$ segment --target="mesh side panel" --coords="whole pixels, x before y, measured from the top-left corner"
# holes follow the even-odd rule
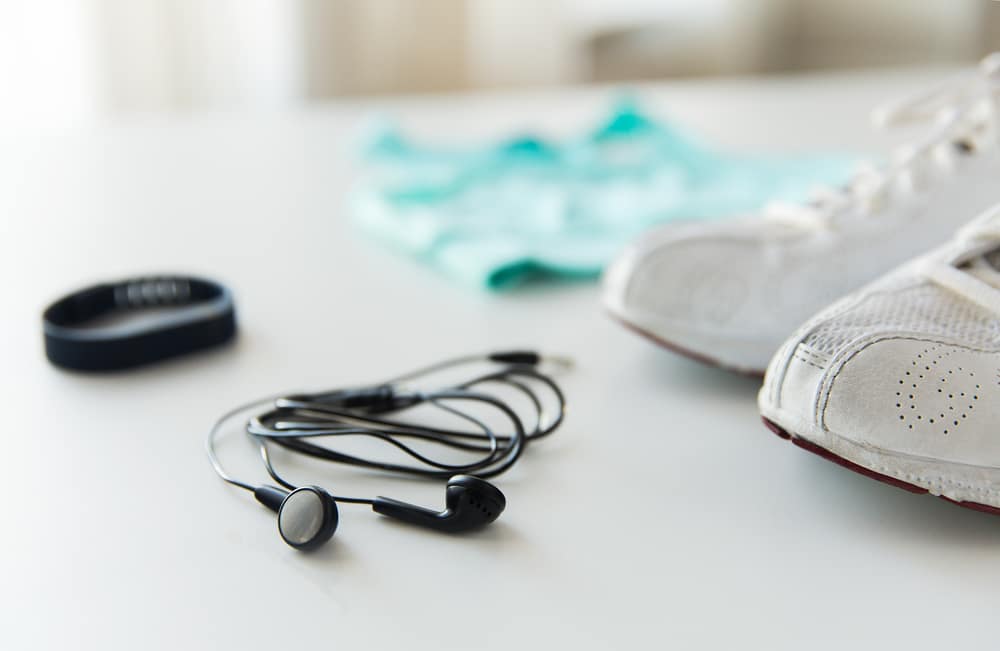
[[[990,312],[961,298],[949,291],[932,284],[925,283],[893,291],[875,291],[860,303],[816,323],[803,342],[824,353],[833,355],[858,337],[875,334],[903,332],[956,338],[974,346],[986,346],[1000,344],[1000,319]]]

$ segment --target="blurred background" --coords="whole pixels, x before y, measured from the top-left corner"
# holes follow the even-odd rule
[[[294,106],[341,96],[434,92],[676,77],[767,74],[818,70],[973,61],[1000,44],[1000,4],[987,0],[605,0],[37,0],[31,2],[0,1],[0,119],[5,124],[75,125],[148,113]]]

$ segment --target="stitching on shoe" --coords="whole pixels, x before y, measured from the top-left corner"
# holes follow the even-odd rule
[[[912,473],[907,473],[894,469],[888,467],[883,464],[873,469],[878,472],[890,476],[912,483],[917,482],[921,482],[928,485],[923,488],[937,486],[942,488],[946,485],[964,490],[969,493],[975,495],[980,495],[988,497],[1000,497],[1000,489],[995,489],[976,487],[970,484],[947,478],[943,476],[932,476],[916,475]]]
[[[845,313],[867,300],[868,296],[859,296],[850,294],[835,301],[822,312],[816,315],[798,327],[776,354],[775,359],[780,355],[780,363],[774,367],[776,371],[767,386],[770,402],[781,408],[781,389],[787,376],[789,363],[793,358],[796,350],[801,346],[809,346],[803,341],[824,323]],[[816,412],[816,405],[819,397],[814,397],[814,415]],[[830,359],[826,359],[821,362],[825,365]]]
[[[829,355],[818,352],[806,343],[799,343],[797,347],[797,352],[815,359],[819,361],[824,362],[829,360]]]
[[[796,349],[796,354],[802,355],[804,357],[808,357],[810,361],[816,365],[818,364],[817,368],[825,368],[830,360],[829,355],[820,354],[815,351],[805,343],[800,343]]]
[[[797,354],[792,358],[799,361],[800,361],[812,367],[821,371],[824,370],[823,367],[817,364],[813,361],[804,357],[800,356]]]

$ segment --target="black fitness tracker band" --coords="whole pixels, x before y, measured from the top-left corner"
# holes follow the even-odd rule
[[[180,276],[156,276],[132,279],[89,287],[60,299],[45,310],[43,320],[46,355],[53,364],[69,369],[87,371],[108,371],[134,367],[218,345],[232,339],[236,329],[233,299],[229,290],[217,283],[203,279]],[[101,325],[101,318],[140,310],[150,312],[125,323]]]

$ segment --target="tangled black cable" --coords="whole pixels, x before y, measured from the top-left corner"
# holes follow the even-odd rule
[[[502,474],[516,462],[528,444],[553,432],[563,422],[566,408],[564,395],[556,382],[539,368],[544,362],[562,367],[571,365],[568,359],[517,351],[468,356],[449,360],[373,385],[272,398],[239,407],[222,416],[211,429],[206,446],[211,463],[222,479],[236,486],[255,492],[260,488],[233,478],[224,471],[215,452],[215,441],[224,424],[237,415],[267,404],[269,408],[246,421],[246,432],[257,443],[266,470],[275,482],[292,491],[299,488],[276,472],[268,444],[273,443],[295,452],[337,463],[444,480],[457,475],[471,475],[483,479]],[[398,463],[350,454],[315,441],[322,438],[336,439],[358,437],[379,441],[411,458],[415,463]],[[469,379],[435,389],[422,389],[411,386],[415,381],[440,371],[475,362],[494,364],[498,367]],[[416,408],[428,406],[469,424],[469,428],[446,428],[407,418]],[[430,449],[438,447],[478,456],[467,462],[448,462],[427,451],[417,450],[416,443]],[[478,405],[506,423],[502,430],[487,422],[486,414],[474,413],[463,406]],[[333,495],[337,502],[374,504],[376,499]],[[521,406],[495,390],[500,386],[522,397]]]

